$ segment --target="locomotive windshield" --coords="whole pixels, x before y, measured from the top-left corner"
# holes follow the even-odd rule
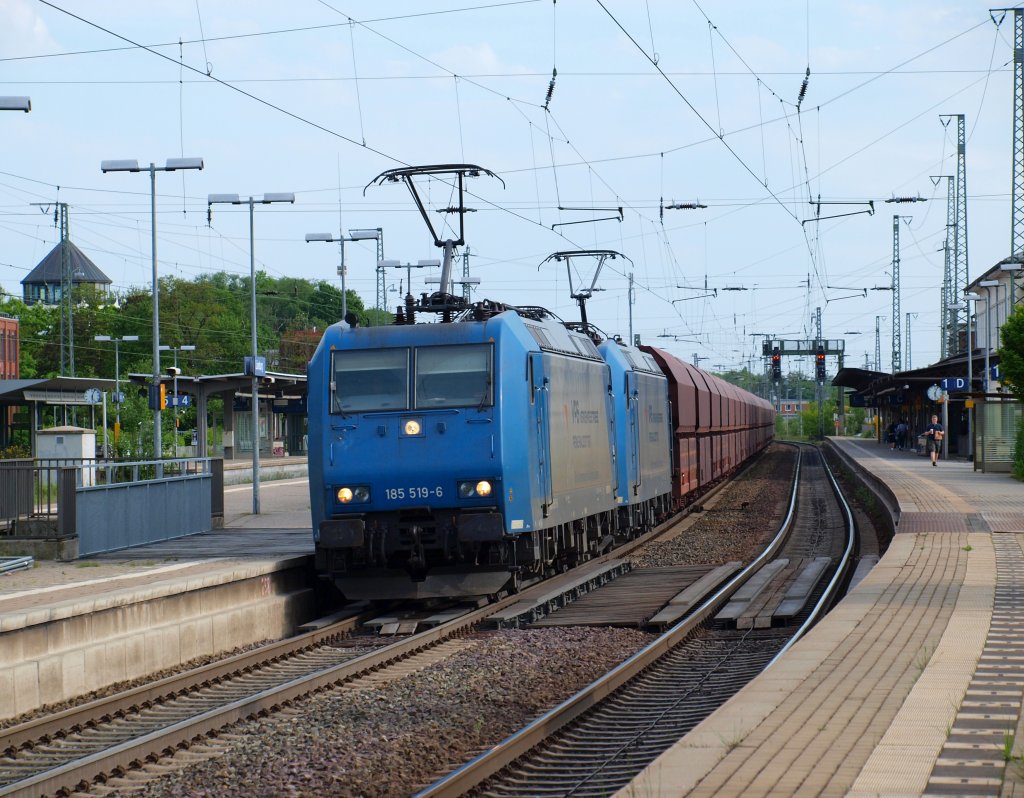
[[[475,345],[422,347],[416,350],[415,404],[417,409],[448,408],[474,406],[481,407],[493,404],[492,377],[492,347],[486,345]]]
[[[331,413],[370,412],[384,410],[408,410],[408,395],[409,353],[407,349],[376,350],[334,351],[332,360]]]

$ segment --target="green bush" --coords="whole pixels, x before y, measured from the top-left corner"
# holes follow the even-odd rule
[[[13,444],[5,448],[0,448],[0,460],[11,459],[16,459],[31,458],[31,452],[29,447],[19,444]]]

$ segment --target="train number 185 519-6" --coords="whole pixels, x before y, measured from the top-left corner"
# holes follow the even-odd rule
[[[385,488],[385,494],[387,499],[391,500],[406,499],[418,499],[439,498],[443,498],[443,490],[441,486],[430,488],[423,486],[413,486],[404,488]]]

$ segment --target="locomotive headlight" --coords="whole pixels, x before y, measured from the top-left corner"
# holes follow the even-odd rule
[[[472,480],[458,482],[458,493],[459,497],[465,499],[479,497],[487,497],[492,494],[493,488],[491,481],[487,480]]]
[[[350,487],[346,486],[337,489],[336,494],[337,501],[342,504],[355,503],[367,503],[370,499],[370,489],[366,486],[360,486]]]
[[[404,436],[418,436],[421,434],[422,428],[421,422],[417,419],[405,419],[402,423],[402,428]]]

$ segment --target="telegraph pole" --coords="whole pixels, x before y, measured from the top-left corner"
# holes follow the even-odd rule
[[[73,310],[73,289],[74,277],[71,260],[69,229],[69,207],[67,203],[58,202],[54,204],[54,226],[60,229],[60,372],[61,376],[75,377]],[[50,203],[31,203],[42,209],[45,214],[49,212]]]
[[[634,277],[633,272],[630,272],[628,276],[629,281],[628,296],[629,324],[629,343],[632,347],[636,345],[633,332],[633,313],[634,291]]]
[[[877,371],[881,371],[880,364],[881,351],[880,346],[880,325],[882,317],[876,315],[875,332],[875,355],[874,364]]]
[[[471,290],[470,271],[469,260],[471,253],[470,247],[467,245],[464,250],[462,255],[463,267],[463,297],[468,304],[471,299]]]

